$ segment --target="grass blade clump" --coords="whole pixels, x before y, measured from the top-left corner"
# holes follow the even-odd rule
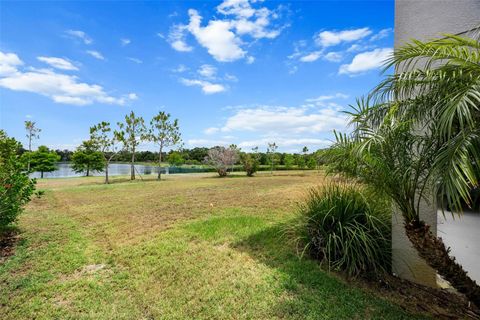
[[[366,275],[389,270],[390,266],[391,229],[390,224],[390,206],[389,202],[358,185],[340,184],[333,184],[310,190],[307,200],[300,207],[301,218],[299,226],[300,237],[299,241],[303,253],[308,253],[314,257],[328,264],[330,269],[345,271],[350,276]]]

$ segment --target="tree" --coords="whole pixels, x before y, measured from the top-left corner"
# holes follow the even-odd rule
[[[85,172],[88,177],[91,171],[96,171],[100,172],[104,170],[105,165],[105,161],[103,153],[99,151],[99,147],[94,140],[88,140],[83,142],[81,146],[73,153],[72,158],[72,168],[76,173]]]
[[[24,164],[18,156],[18,152],[21,147],[20,143],[13,138],[9,138],[3,130],[0,130],[0,230],[16,220],[17,216],[22,212],[24,205],[29,202],[35,188],[35,179],[30,179],[27,172],[24,171]]]
[[[276,151],[278,148],[278,147],[275,142],[271,143],[268,143],[267,154],[270,162],[271,168],[271,174],[273,174],[273,172],[276,160]]]
[[[170,114],[162,111],[157,114],[150,122],[150,127],[148,135],[148,139],[153,142],[159,147],[158,170],[158,180],[161,180],[161,166],[163,149],[174,146],[180,143],[181,137],[179,128],[178,119],[170,120]]]
[[[185,161],[181,154],[181,153],[174,151],[169,154],[167,159],[168,163],[172,166],[178,166],[182,165]],[[160,166],[159,169],[160,171]]]
[[[237,151],[230,148],[220,147],[214,147],[209,150],[207,156],[204,161],[206,163],[210,165],[215,168],[220,177],[224,177],[228,174],[228,169],[235,163],[236,163],[238,159],[238,155]]]
[[[312,170],[316,168],[317,164],[316,160],[314,155],[313,155],[308,158],[307,162],[306,166],[307,164],[308,169],[311,169]]]
[[[306,156],[309,150],[307,146],[304,146],[302,150],[303,154]]]
[[[39,146],[38,150],[33,152],[28,156],[28,160],[30,160],[31,170],[41,173],[41,178],[45,177],[44,176],[44,172],[51,172],[56,170],[56,163],[61,159],[54,151],[50,151],[46,146]]]
[[[208,153],[208,148],[203,147],[201,148],[197,147],[190,150],[187,150],[188,154],[188,159],[191,160],[195,160],[199,162],[201,162],[204,160]]]
[[[305,157],[300,154],[295,154],[296,162],[296,164],[298,168],[303,170],[305,167]]]
[[[116,135],[112,133],[111,127],[109,122],[102,122],[90,128],[90,140],[97,146],[103,157],[105,176],[105,184],[109,184],[109,165],[112,159],[117,155],[118,151],[116,147],[116,141],[117,143]]]
[[[286,169],[291,169],[293,166],[295,160],[293,155],[291,154],[286,154],[284,158],[284,164]]]
[[[131,153],[131,180],[135,180],[135,153],[138,146],[146,137],[146,128],[142,117],[137,117],[132,110],[130,114],[125,116],[125,123],[118,122],[119,130],[115,132],[116,139],[122,143],[124,150]]]
[[[247,176],[252,177],[258,170],[259,164],[258,147],[256,147],[252,149],[253,153],[241,153],[240,156],[240,160],[242,164]]]
[[[449,253],[441,239],[434,236],[420,217],[420,202],[440,199],[456,212],[462,212],[462,202],[471,205],[471,189],[478,188],[480,179],[480,65],[480,42],[476,39],[448,35],[443,38],[426,42],[414,41],[395,52],[388,65],[397,67],[400,72],[385,79],[367,99],[359,100],[357,106],[351,114],[355,130],[351,138],[342,137],[338,139],[336,149],[345,151],[336,153],[335,158],[341,163],[363,179],[387,192],[403,216],[407,235],[421,257],[460,292],[465,294],[469,300],[480,307],[480,287],[468,275]]]
[[[32,150],[32,140],[35,139],[39,139],[39,134],[42,130],[40,128],[36,127],[36,123],[33,121],[25,121],[25,128],[27,132],[26,136],[28,140],[28,150],[31,154]],[[30,159],[27,159],[27,170],[30,171]]]
[[[231,144],[229,147],[229,149],[233,150],[237,155],[236,156],[238,162],[240,151],[241,153],[241,149],[235,144]],[[237,163],[235,161],[232,165],[231,170],[232,174],[234,170],[234,165]]]

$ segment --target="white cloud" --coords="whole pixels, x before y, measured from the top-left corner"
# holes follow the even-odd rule
[[[255,58],[253,56],[250,56],[246,57],[246,63],[249,64],[253,64],[255,62]]]
[[[217,8],[218,12],[219,12],[225,15],[235,15],[242,18],[249,18],[255,15],[256,10],[252,8],[247,0],[226,0],[220,4]]]
[[[287,147],[289,152],[300,152],[303,146],[308,146],[310,150],[313,150],[326,147],[332,144],[331,140],[316,138],[307,138],[295,137],[291,138],[275,136],[271,136],[248,140],[236,141],[235,137],[229,136],[225,136],[218,139],[191,139],[187,140],[187,145],[191,147],[205,147],[224,146],[228,146],[235,143],[240,149],[248,150],[255,147],[259,147],[261,150],[266,148],[267,144],[274,142],[278,145],[280,149],[285,151]]]
[[[170,43],[171,47],[177,51],[184,52],[189,52],[193,50],[193,47],[189,46],[186,42],[186,36],[185,32],[187,31],[187,26],[181,25],[175,25],[170,28],[170,31],[168,37],[168,42]],[[164,37],[162,34],[158,33],[159,36],[163,38]]]
[[[356,74],[379,68],[382,66],[386,59],[390,57],[393,51],[393,48],[379,48],[371,51],[360,53],[355,56],[350,64],[345,64],[340,66],[339,73],[342,74]]]
[[[267,146],[269,142],[270,143],[274,142],[280,147],[291,147],[298,146],[296,147],[310,146],[310,149],[326,147],[332,143],[332,141],[326,139],[312,138],[296,138],[274,137],[265,137],[265,138],[253,140],[248,140],[240,142],[238,145],[241,148],[247,148]],[[299,153],[300,149],[295,150]],[[293,152],[294,150],[290,150]]]
[[[197,139],[189,140],[187,144],[208,146],[236,144],[242,148],[249,148],[257,146],[263,148],[270,142],[276,142],[282,150],[301,150],[300,148],[306,145],[312,150],[330,145],[333,142],[327,139],[333,129],[342,131],[346,130],[348,123],[348,116],[342,112],[340,106],[332,101],[348,98],[345,93],[335,93],[330,95],[323,95],[316,98],[306,100],[310,105],[295,107],[271,106],[266,105],[246,106],[226,107],[225,110],[231,110],[232,114],[226,119],[223,125],[205,129],[204,133],[215,137],[208,139]],[[242,135],[243,139],[235,138]],[[234,137],[231,133],[237,133]]]
[[[299,60],[302,62],[313,62],[317,60],[321,57],[321,51],[316,51],[301,57]]]
[[[126,38],[124,38],[120,39],[120,41],[122,46],[126,46],[130,44],[131,42],[131,40]]]
[[[134,93],[130,93],[127,95],[128,99],[132,100],[136,100],[138,99],[138,95]]]
[[[297,138],[273,137],[264,137],[259,139],[245,140],[239,142],[234,140],[233,137],[226,136],[218,139],[191,139],[187,140],[187,144],[191,147],[196,147],[194,146],[203,147],[228,146],[234,143],[240,148],[247,150],[256,147],[263,149],[269,144],[267,143],[275,142],[283,151],[286,148],[290,148],[290,152],[299,152],[303,146],[308,146],[312,150],[325,147],[331,145],[332,141],[326,139],[312,138]],[[298,148],[291,148],[296,147]]]
[[[181,83],[187,86],[200,86],[204,94],[212,94],[219,93],[225,91],[226,91],[226,87],[221,84],[217,84],[202,80],[196,79],[189,79],[181,78]]]
[[[138,64],[142,64],[143,62],[143,61],[137,58],[129,57],[127,57],[127,59],[133,62]]]
[[[238,80],[239,79],[235,76],[233,75],[231,75],[227,73],[228,74],[225,74],[224,78],[226,81],[237,82]]]
[[[319,103],[335,99],[347,99],[349,96],[343,93],[336,93],[332,95],[324,95],[318,96],[320,97],[306,99],[307,102],[312,102]]]
[[[186,144],[192,147],[206,147],[223,146],[227,146],[233,143],[230,139],[189,139]]]
[[[277,37],[283,28],[282,27],[269,29],[268,28],[272,20],[278,17],[277,13],[274,12],[265,7],[262,7],[257,9],[253,8],[248,0],[226,0],[217,7],[217,11],[226,16],[234,16],[234,19],[230,20],[231,24],[235,30],[237,35],[249,35],[256,39],[267,38],[272,39]]]
[[[49,57],[41,56],[36,58],[39,60],[55,68],[63,70],[78,70],[78,68],[69,61],[65,59],[56,57]]]
[[[327,52],[329,53],[325,54],[324,59],[325,59],[331,62],[340,62],[342,60],[343,56],[341,52]]]
[[[219,20],[212,20],[204,27],[201,26],[202,17],[198,13],[196,10],[191,9],[188,11],[190,18],[190,22],[187,29],[194,35],[199,44],[206,48],[211,55],[217,60],[223,62],[231,62],[243,58],[246,53],[240,46],[242,41],[231,30],[231,24],[229,21]]]
[[[384,38],[388,37],[393,30],[392,28],[388,28],[380,30],[377,34],[373,35],[370,39],[370,41],[377,41]]]
[[[81,40],[86,44],[88,45],[92,43],[93,43],[93,41],[85,32],[78,30],[67,30],[65,33],[71,37],[73,37],[77,38]]]
[[[216,127],[211,127],[204,130],[205,135],[206,134],[209,135],[214,134],[220,131],[220,129]]]
[[[296,107],[292,108],[284,107],[279,107],[263,106],[261,107],[238,110],[233,116],[229,117],[221,130],[224,132],[239,131],[248,131],[268,133],[287,134],[300,134],[311,133],[328,132],[334,129],[340,129],[345,127],[347,120],[345,115],[331,108],[325,108],[318,110],[312,111],[304,107]]]
[[[206,78],[215,78],[217,71],[217,69],[213,66],[211,65],[205,64],[201,66],[200,67],[197,71],[200,75]]]
[[[101,60],[105,60],[104,56],[99,52],[97,51],[91,50],[87,50],[86,53],[95,58]]]
[[[243,58],[247,58],[247,63],[253,63],[253,57],[247,55],[247,51],[243,48],[248,42],[242,36],[249,36],[254,39],[259,39],[266,38],[271,39],[275,38],[280,34],[283,27],[271,27],[271,22],[279,17],[277,13],[265,7],[257,8],[253,8],[248,0],[226,0],[216,7],[218,13],[224,15],[225,19],[213,19],[208,21],[204,27],[202,24],[202,17],[197,10],[192,9],[188,9],[189,21],[188,25],[176,25],[171,28],[169,36],[169,41],[172,47],[178,51],[191,51],[193,48],[186,44],[186,33],[188,32],[192,34],[200,45],[206,49],[217,61],[226,62],[236,61]]]
[[[63,74],[47,69],[36,69],[31,67],[25,68],[26,72],[18,68],[24,64],[17,55],[13,53],[6,53],[0,52],[0,82],[0,86],[12,90],[36,93],[47,97],[58,103],[78,105],[88,105],[94,103],[125,105],[130,101],[137,98],[136,94],[132,93],[119,97],[113,97],[106,93],[101,85],[82,83],[77,76]]]
[[[171,70],[174,72],[177,73],[182,73],[188,70],[189,70],[189,68],[182,64],[181,64],[176,68]]]
[[[373,32],[369,28],[365,27],[365,28],[345,30],[341,31],[324,31],[319,33],[315,38],[315,42],[319,45],[323,47],[334,46],[339,44],[343,42],[350,42],[362,39],[370,35]]]
[[[16,54],[12,53],[4,53],[0,51],[0,76],[4,76],[12,74],[15,74],[17,71],[17,67],[23,65],[23,62]]]

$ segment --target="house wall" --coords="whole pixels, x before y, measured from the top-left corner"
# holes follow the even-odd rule
[[[467,32],[480,26],[480,0],[395,0],[395,49],[412,39],[425,40],[440,37],[445,33],[454,34],[459,34]],[[392,271],[400,277],[422,284],[432,286],[438,286],[437,276],[434,270],[428,266],[424,260],[420,258],[406,236],[403,224],[403,218],[396,212],[392,218]],[[459,228],[468,232],[465,223],[462,225],[455,221],[447,219],[446,223],[443,219],[439,234],[449,246],[457,242],[462,234]],[[421,203],[420,218],[430,225],[433,233],[437,235],[437,211],[435,203]],[[480,264],[479,258],[470,259],[472,251],[464,248],[470,245],[464,244],[452,249],[452,254],[459,253],[457,259],[462,265],[464,261],[467,272],[472,266]],[[472,217],[480,226],[480,215]],[[480,250],[476,249],[478,258]],[[455,222],[455,226],[450,224]],[[479,241],[477,236],[476,241]]]
[[[452,216],[451,213],[447,212],[443,215],[440,211],[438,214],[438,236],[442,238],[446,246],[451,248],[451,253],[467,272],[470,277],[478,283],[480,284],[480,212],[465,212],[459,216]]]

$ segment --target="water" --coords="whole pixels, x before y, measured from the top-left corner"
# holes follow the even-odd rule
[[[69,163],[57,163],[57,170],[50,172],[44,172],[44,178],[63,178],[85,176],[85,173],[77,173],[73,171]],[[162,174],[188,173],[203,172],[208,172],[212,169],[193,167],[161,167]],[[130,174],[130,164],[124,164],[114,163],[109,165],[109,176],[128,175]],[[137,174],[144,175],[158,174],[158,167],[151,165],[135,165],[136,171]],[[105,176],[104,172],[90,171],[90,176]],[[33,172],[30,176],[34,178],[40,178],[40,172]]]

